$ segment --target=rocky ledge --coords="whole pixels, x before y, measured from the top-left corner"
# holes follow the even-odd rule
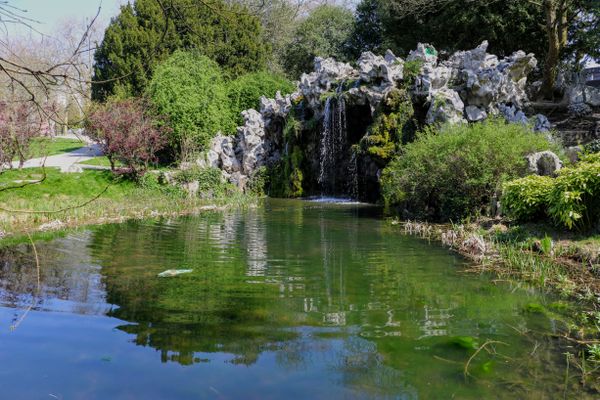
[[[501,59],[487,52],[488,42],[484,41],[476,49],[456,52],[446,59],[441,61],[435,48],[427,44],[421,44],[403,60],[388,50],[383,57],[366,51],[356,62],[357,67],[330,59],[316,58],[314,72],[303,74],[294,93],[284,96],[278,94],[274,99],[262,98],[259,110],[247,110],[242,113],[245,123],[238,128],[236,137],[219,135],[213,139],[207,152],[198,162],[199,166],[221,168],[226,179],[243,189],[250,178],[259,167],[270,165],[278,160],[285,144],[282,138],[283,122],[294,106],[300,101],[309,109],[314,118],[321,119],[324,109],[324,98],[331,93],[343,96],[349,103],[367,105],[373,115],[393,89],[406,86],[407,80],[405,68],[409,63],[419,69],[409,86],[412,101],[425,111],[423,122],[429,124],[446,122],[461,123],[481,121],[491,116],[502,116],[509,122],[529,124],[537,131],[546,131],[552,128],[546,117],[539,114],[528,118],[524,111],[528,104],[526,86],[528,74],[536,68],[537,61],[534,55],[518,51],[507,57]]]

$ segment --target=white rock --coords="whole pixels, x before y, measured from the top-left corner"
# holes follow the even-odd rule
[[[465,107],[465,113],[467,117],[467,120],[471,122],[481,121],[487,118],[487,113],[483,110],[478,107],[474,106],[469,106]]]
[[[403,77],[403,61],[395,56],[389,49],[386,53],[385,57],[377,56],[371,52],[366,52],[362,53],[358,61],[360,80],[367,83],[381,81],[377,84],[394,85],[396,81],[400,81]]]
[[[433,65],[437,64],[438,54],[436,49],[432,45],[420,43],[418,43],[416,50],[411,50],[407,58],[407,61],[421,60],[425,63],[433,64]]]
[[[529,169],[532,173],[543,176],[550,176],[554,175],[556,171],[560,170],[562,167],[562,163],[558,156],[554,153],[550,151],[544,151],[531,154],[526,157],[528,164]]]
[[[586,85],[585,88],[584,92],[585,98],[585,103],[593,107],[600,107],[600,88],[590,86]]]
[[[444,88],[435,93],[432,99],[431,104],[426,117],[426,123],[431,124],[441,122],[460,123],[465,121],[463,117],[464,104],[457,92],[451,89]]]

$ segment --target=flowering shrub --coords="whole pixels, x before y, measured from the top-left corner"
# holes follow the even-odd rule
[[[157,152],[164,148],[167,142],[166,135],[169,128],[165,127],[157,117],[151,117],[147,106],[144,101],[137,99],[130,99],[120,101],[110,102],[94,110],[89,117],[87,123],[87,131],[89,135],[100,143],[111,165],[111,169],[115,172],[115,161],[120,160],[126,167],[126,171],[135,177],[142,175],[150,164],[157,161]]]

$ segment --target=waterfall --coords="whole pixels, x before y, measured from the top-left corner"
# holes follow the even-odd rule
[[[350,162],[348,166],[349,177],[348,188],[348,193],[352,199],[358,199],[358,159],[357,154],[355,149],[352,149]]]
[[[323,195],[336,195],[336,185],[338,170],[345,155],[347,148],[346,113],[346,105],[343,97],[338,94],[327,99],[325,104],[323,126],[320,142],[320,158],[319,160],[320,168],[318,180]]]

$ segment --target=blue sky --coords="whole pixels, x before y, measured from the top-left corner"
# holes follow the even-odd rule
[[[54,27],[63,20],[76,18],[83,20],[94,16],[101,4],[101,12],[99,17],[101,26],[105,26],[109,22],[111,17],[117,14],[119,9],[119,5],[126,2],[126,0],[22,0],[10,0],[9,4],[28,11],[25,15],[29,18],[40,21],[40,24],[33,24],[36,30],[46,34],[51,35]],[[22,29],[17,29],[17,31],[22,31]]]

